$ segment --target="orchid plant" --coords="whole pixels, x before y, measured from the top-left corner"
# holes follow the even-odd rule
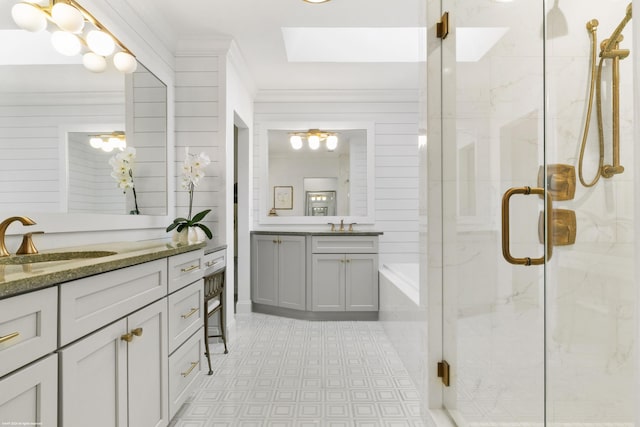
[[[130,214],[140,214],[137,202],[137,197],[134,183],[133,168],[135,163],[136,151],[134,147],[127,147],[122,151],[113,156],[109,160],[109,165],[113,168],[111,175],[116,181],[119,188],[123,190],[123,193],[126,193],[127,189],[131,189],[133,194],[135,209],[130,211]]]
[[[203,169],[210,164],[210,158],[203,152],[196,154],[189,153],[189,147],[186,147],[185,154],[185,158],[182,169],[182,180],[181,184],[182,188],[188,191],[189,197],[189,206],[187,218],[181,217],[176,218],[166,229],[167,233],[175,229],[179,232],[189,227],[196,227],[201,229],[210,240],[212,237],[212,231],[205,225],[200,223],[212,209],[207,209],[192,216],[193,204],[193,199],[195,188],[205,175]]]

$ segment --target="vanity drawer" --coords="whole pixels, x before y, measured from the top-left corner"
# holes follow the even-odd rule
[[[21,367],[36,359],[54,351],[57,343],[57,319],[58,287],[52,287],[46,289],[0,300],[0,342],[0,365],[0,377]]]
[[[182,288],[187,285],[196,281],[202,278],[204,274],[203,262],[204,254],[204,250],[197,250],[173,256],[168,259],[169,289],[169,293],[171,293]]]
[[[200,329],[192,336],[180,347],[169,358],[169,419],[173,418],[190,394],[197,382],[198,378],[202,375],[203,357],[205,351],[203,331]]]
[[[148,304],[166,296],[167,288],[167,267],[166,260],[161,259],[77,280],[60,285],[60,346],[63,346],[99,328],[125,316]]]
[[[204,255],[204,267],[206,270],[205,276],[206,275],[212,274],[226,266],[226,250],[221,250]]]
[[[200,279],[192,284],[172,294],[168,297],[169,307],[169,353],[171,353],[183,343],[190,336],[203,325],[203,302],[204,280]]]
[[[312,236],[312,253],[378,253],[378,236],[360,236],[356,235],[350,236],[326,236]]]

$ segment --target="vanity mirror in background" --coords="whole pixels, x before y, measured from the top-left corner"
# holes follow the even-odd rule
[[[373,125],[368,123],[312,123],[310,127],[305,123],[268,123],[260,135],[261,169],[260,192],[261,196],[260,223],[269,224],[325,224],[339,218],[363,224],[373,222],[373,162],[374,156]],[[274,189],[290,186],[292,194],[292,207],[288,209],[278,209],[273,200]],[[313,135],[319,135],[318,141],[313,141]]]
[[[167,86],[140,63],[132,74],[121,73],[110,63],[102,73],[89,72],[82,64],[82,56],[65,57],[52,49],[49,32],[31,33],[16,28],[4,19],[0,24],[0,45],[4,46],[0,61],[0,210],[5,216],[18,213],[22,215],[62,214],[129,215],[132,210],[131,191],[125,194],[111,175],[109,161],[123,146],[108,153],[90,146],[91,136],[121,134],[126,138],[126,147],[135,147],[134,180],[140,214],[148,216],[167,216]]]

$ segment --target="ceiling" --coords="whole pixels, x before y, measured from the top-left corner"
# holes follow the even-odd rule
[[[374,90],[415,89],[419,87],[418,81],[421,68],[418,62],[351,62],[351,55],[334,62],[330,59],[324,59],[320,62],[290,62],[287,58],[282,27],[374,28],[423,27],[423,0],[335,0],[322,4],[312,4],[299,0],[192,0],[185,2],[170,0],[137,0],[130,3],[142,19],[153,29],[159,29],[156,34],[171,49],[175,49],[177,40],[219,38],[235,40],[249,69],[258,90],[313,89],[351,89]],[[423,42],[419,39],[411,49],[422,50]]]

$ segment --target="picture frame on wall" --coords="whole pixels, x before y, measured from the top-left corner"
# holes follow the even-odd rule
[[[273,201],[273,207],[276,209],[280,209],[289,210],[293,209],[293,186],[274,186]]]

